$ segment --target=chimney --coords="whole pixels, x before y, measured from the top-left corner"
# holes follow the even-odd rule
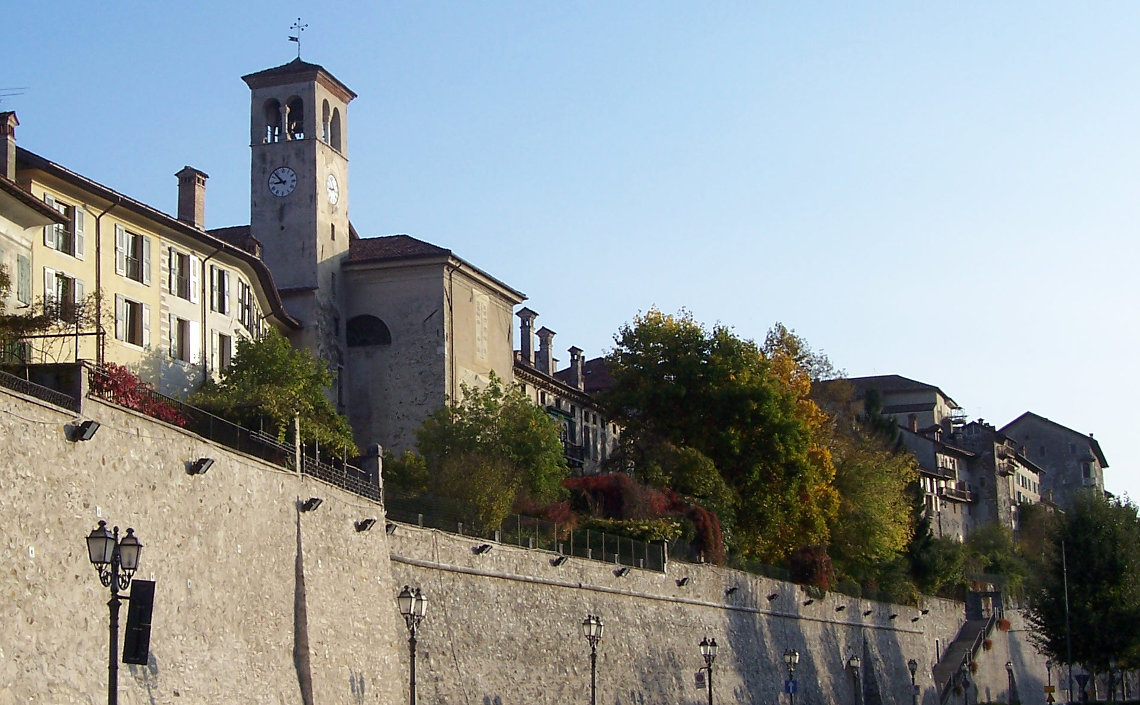
[[[178,202],[177,219],[198,229],[204,229],[205,193],[205,185],[208,175],[189,166],[185,166],[175,174],[178,179]]]
[[[522,361],[531,367],[535,367],[534,346],[534,334],[533,323],[539,314],[528,308],[524,307],[515,314],[520,318],[520,349]]]
[[[581,390],[584,390],[584,378],[582,364],[582,349],[574,346],[568,349],[570,355],[570,377],[569,384]]]
[[[554,371],[554,359],[552,356],[552,341],[556,333],[544,326],[537,331],[537,335],[539,339],[539,347],[536,364],[536,368],[540,371],[548,375],[552,375]]]
[[[16,150],[15,128],[19,123],[15,112],[9,111],[0,113],[0,127],[3,131],[3,139],[0,143],[0,147],[3,151],[0,166],[3,170],[0,174],[10,180],[14,181],[16,177]]]

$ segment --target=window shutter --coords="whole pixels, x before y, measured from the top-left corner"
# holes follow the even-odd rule
[[[126,235],[124,227],[116,223],[115,228],[115,264],[116,274],[121,275],[126,275]]]
[[[171,358],[177,359],[178,318],[173,314],[168,314],[168,329],[169,333],[168,338],[169,346],[168,353]]]
[[[85,294],[84,281],[77,279],[74,280],[74,303],[77,305],[82,305]]]
[[[17,255],[17,301],[22,304],[30,304],[32,296],[31,295],[32,288],[31,283],[31,262],[29,257],[22,255]]]
[[[229,315],[232,313],[230,297],[230,279],[226,270],[220,270],[221,280],[222,302],[222,313]]]
[[[201,260],[195,256],[190,255],[189,259],[190,263],[189,296],[189,300],[193,303],[198,302],[199,283],[201,268]]]
[[[211,330],[211,354],[209,362],[209,369],[214,370],[219,370],[219,333],[215,330]]]
[[[201,327],[199,321],[189,321],[189,361],[192,365],[201,363],[202,344]]]
[[[55,302],[56,297],[55,284],[56,274],[54,270],[44,267],[44,292],[43,297],[45,303]]]
[[[177,256],[173,247],[168,248],[168,292],[177,295],[177,279],[176,272]]]
[[[84,234],[84,213],[78,205],[73,210],[74,244],[74,256],[78,259],[83,260],[85,247]]]
[[[141,238],[142,240],[142,276],[144,285],[149,285],[151,280],[151,247],[150,238],[145,236]]]
[[[146,349],[150,349],[151,343],[151,310],[148,304],[142,304],[142,337],[143,347]]]
[[[52,249],[57,249],[57,227],[54,222],[44,226],[44,245]],[[54,210],[56,208],[54,199],[51,195],[44,193],[44,199],[45,203]]]
[[[126,340],[125,330],[126,320],[126,303],[123,295],[115,294],[115,337],[119,340]]]

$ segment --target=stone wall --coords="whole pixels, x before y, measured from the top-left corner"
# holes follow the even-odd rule
[[[83,414],[103,424],[90,442],[68,441],[72,413],[0,389],[0,516],[4,516],[4,570],[0,575],[0,703],[104,703],[107,677],[107,596],[86,556],[84,538],[100,519],[135,530],[144,545],[139,577],[157,580],[150,664],[120,669],[121,703],[402,703],[407,701],[407,634],[393,597],[404,583],[421,587],[431,601],[419,638],[419,686],[422,705],[486,705],[588,702],[589,652],[579,625],[588,612],[602,616],[606,630],[597,654],[600,704],[705,703],[707,694],[694,686],[702,637],[715,637],[721,646],[713,678],[717,703],[785,703],[783,650],[800,650],[797,705],[909,703],[908,657],[918,659],[922,705],[937,705],[928,673],[936,655],[956,634],[964,610],[959,603],[931,599],[920,608],[889,605],[833,594],[813,599],[800,587],[717,567],[670,563],[666,574],[636,569],[620,578],[612,565],[573,557],[556,567],[549,552],[496,545],[484,555],[472,552],[476,540],[403,524],[386,537],[381,506],[317,481],[212,445],[184,431],[99,402],[85,399]],[[1023,702],[1039,702],[1044,671],[1015,619],[1013,631],[994,635],[994,649],[984,653],[969,700],[1007,700],[1006,660],[1013,660]],[[844,664],[852,654],[861,657],[862,698]],[[187,475],[188,464],[201,456],[216,459],[206,475]],[[300,513],[297,504],[312,495],[325,500],[316,511]],[[379,519],[374,530],[358,534],[352,522],[369,516]]]

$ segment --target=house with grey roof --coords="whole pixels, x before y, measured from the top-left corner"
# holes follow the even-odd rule
[[[1064,509],[1070,508],[1076,495],[1082,492],[1091,492],[1104,496],[1104,471],[1108,466],[1104,453],[1093,435],[1077,431],[1035,413],[1027,411],[1003,427],[1001,432],[1018,443],[1026,457],[1045,470],[1041,494]]]

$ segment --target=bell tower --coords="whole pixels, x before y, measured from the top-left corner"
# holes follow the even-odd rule
[[[340,264],[349,249],[347,129],[347,106],[357,95],[322,67],[297,59],[289,63],[242,77],[251,91],[251,233],[262,245],[263,259],[270,268],[288,311],[302,322],[303,328],[294,343],[308,347],[335,368],[342,364],[344,345],[341,315]]]

